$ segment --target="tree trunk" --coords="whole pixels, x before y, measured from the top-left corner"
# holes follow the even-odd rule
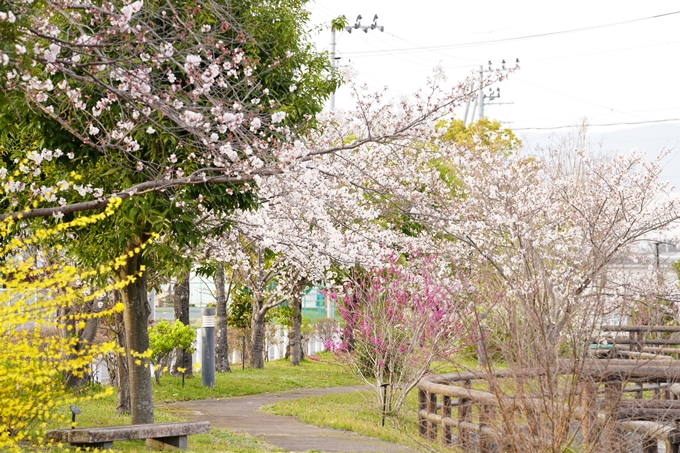
[[[130,397],[129,374],[128,364],[124,354],[117,354],[117,368],[118,378],[116,415],[129,415],[131,411]]]
[[[251,333],[251,351],[249,363],[251,368],[264,369],[264,359],[263,355],[264,349],[265,325],[265,319],[266,311],[264,306],[265,304],[263,291],[266,284],[266,280],[264,276],[264,248],[259,246],[257,250],[258,256],[258,275],[253,289],[252,302]]]
[[[75,349],[77,352],[81,351],[86,347],[93,344],[99,327],[100,318],[97,315],[92,317],[88,317],[85,321],[85,326],[79,334],[78,337],[78,342]],[[87,376],[81,376],[79,377],[69,372],[66,376],[65,382],[68,387],[73,388],[79,387],[83,385],[87,382]],[[103,298],[98,298],[87,305],[85,312],[91,314],[95,314],[103,311],[105,299]],[[75,352],[74,354],[70,355],[69,359],[75,359],[77,355]],[[73,331],[75,333],[75,325]]]
[[[174,306],[175,319],[186,325],[190,324],[189,306],[190,298],[190,272],[187,272],[178,278],[178,282],[175,287],[173,302]],[[182,350],[178,349],[176,352],[177,361],[176,359],[173,371],[175,375],[183,374],[177,368],[184,368],[184,372],[185,376],[193,376],[193,369],[192,356],[190,353],[186,353]]]
[[[147,298],[146,276],[142,274],[122,289],[121,294],[125,309],[123,313],[127,351],[127,359],[129,372],[131,424],[145,424],[154,422],[154,408],[149,358],[140,356],[149,350],[148,321],[150,310]],[[143,261],[139,253],[129,258],[126,264],[120,271],[121,280],[126,280],[128,276],[137,276]]]
[[[265,314],[260,315],[256,307],[260,304],[253,300],[253,313],[251,321],[251,347],[249,365],[251,368],[262,369],[264,368],[264,347],[265,325]]]
[[[291,302],[291,306],[294,312],[292,318],[291,329],[289,337],[290,351],[290,364],[294,366],[299,366],[302,358],[302,337],[301,333],[302,317],[302,285],[297,289],[300,289],[299,294],[292,298]]]
[[[224,266],[219,263],[215,277],[216,293],[216,317],[215,340],[215,352],[216,362],[215,367],[217,372],[231,372],[229,361],[228,334],[227,325],[227,298],[225,294],[225,277]]]
[[[73,316],[75,313],[74,307],[70,306],[65,306],[57,309],[57,316],[59,319],[59,323],[63,325],[63,327],[61,330],[61,335],[64,337],[71,337],[76,330],[76,322]]]
[[[116,413],[119,415],[126,415],[130,414],[130,398],[129,373],[126,355],[124,353],[116,354],[117,390],[117,402]],[[126,347],[124,322],[122,313],[115,313],[115,324],[117,345],[125,349]]]

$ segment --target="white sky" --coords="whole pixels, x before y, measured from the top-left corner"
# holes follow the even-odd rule
[[[308,4],[314,25],[328,25],[333,17],[344,14],[352,24],[359,13],[363,16],[362,25],[368,25],[376,13],[385,30],[342,32],[337,34],[337,53],[340,65],[352,64],[358,74],[358,80],[376,88],[390,87],[395,96],[407,95],[424,85],[427,76],[437,64],[443,67],[452,83],[471,74],[474,69],[491,60],[497,68],[503,58],[510,63],[519,57],[521,69],[506,81],[497,84],[501,91],[501,101],[514,103],[487,107],[486,116],[502,120],[515,130],[575,125],[586,116],[591,124],[617,124],[616,129],[632,127],[621,123],[643,123],[660,120],[679,119],[670,127],[680,129],[680,4],[677,0],[577,0],[563,1],[531,0],[501,1],[495,0],[459,2],[440,0],[405,1],[401,0],[316,0]],[[319,49],[330,49],[331,32],[327,27],[315,37]],[[341,109],[351,106],[347,88],[341,88],[336,97],[336,106]],[[587,28],[593,29],[543,36],[535,35]],[[612,127],[591,129],[602,133]]]

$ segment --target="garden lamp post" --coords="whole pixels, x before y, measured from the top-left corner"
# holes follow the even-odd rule
[[[201,366],[202,372],[202,386],[214,387],[215,383],[215,348],[214,339],[215,317],[215,308],[204,308],[202,311],[202,362]]]

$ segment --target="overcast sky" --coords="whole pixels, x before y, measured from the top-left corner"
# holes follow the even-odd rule
[[[334,17],[344,14],[352,24],[359,13],[363,16],[362,25],[370,24],[375,13],[386,31],[337,33],[337,52],[340,65],[352,64],[356,69],[360,80],[376,87],[389,86],[397,96],[411,93],[422,85],[434,66],[440,65],[453,81],[466,77],[482,63],[485,67],[490,59],[497,68],[502,59],[510,61],[520,58],[521,70],[499,85],[503,101],[515,104],[488,107],[488,115],[509,122],[517,129],[573,125],[586,116],[592,124],[632,123],[680,118],[680,90],[678,78],[680,71],[680,4],[677,0],[615,1],[572,0],[568,2],[519,0],[515,1],[469,1],[421,0],[417,2],[398,0],[316,0],[309,4],[314,25],[326,25]],[[327,28],[316,36],[319,47],[328,49],[332,36]],[[347,94],[341,91],[337,99],[338,107],[348,106]]]
[[[547,1],[543,0],[481,1],[421,0],[417,2],[398,0],[314,0],[307,5],[312,14],[312,24],[321,28],[315,39],[320,49],[330,49],[331,33],[328,27],[331,19],[344,14],[352,24],[360,13],[362,26],[370,24],[376,13],[385,32],[375,30],[338,33],[336,50],[340,65],[353,65],[358,80],[376,88],[388,86],[396,97],[407,95],[424,85],[427,76],[437,64],[444,69],[452,83],[469,75],[481,65],[498,67],[503,59],[510,62],[520,59],[520,70],[493,88],[500,88],[501,100],[512,104],[486,106],[486,115],[504,122],[520,134],[567,133],[584,118],[592,125],[591,129],[612,146],[645,148],[645,144],[677,146],[680,134],[680,3],[676,0],[593,0]],[[653,137],[640,135],[639,142],[608,133],[658,124],[663,124],[664,128],[653,128]],[[338,108],[351,107],[348,90],[341,88],[335,100]],[[680,159],[675,158],[672,167],[680,167]]]

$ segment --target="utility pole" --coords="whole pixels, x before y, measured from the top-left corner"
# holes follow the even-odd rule
[[[362,16],[358,14],[356,21],[353,25],[344,26],[344,30],[351,34],[352,30],[359,29],[368,34],[368,31],[377,29],[384,33],[384,27],[377,25],[378,15],[375,13],[372,24],[368,25],[361,25]],[[341,31],[343,28],[337,28],[335,22],[331,26],[332,39],[331,40],[331,65],[332,69],[337,69],[337,61],[341,57],[336,57],[336,30]],[[335,111],[335,93],[331,93],[330,104],[330,111]],[[347,23],[346,18],[343,14],[344,23]]]
[[[482,65],[479,66],[478,75],[479,86],[478,91],[478,119],[484,118],[484,109],[485,99],[487,98],[492,101],[500,97],[500,88],[497,88],[495,95],[491,88],[488,95],[484,95],[483,88],[484,88],[483,83],[484,72],[488,73],[492,72],[492,64],[490,60],[488,63],[488,69],[484,69]]]
[[[483,77],[485,70],[481,64],[478,71],[478,79],[479,83],[478,94],[477,104],[478,108],[478,119],[483,118],[484,114],[484,100],[485,96],[483,90]],[[491,72],[491,68],[489,65],[489,69],[487,72]]]
[[[466,127],[469,123],[474,122],[475,116],[475,111],[477,111],[477,120],[479,120],[485,116],[485,104],[489,105],[490,102],[500,98],[500,88],[496,88],[495,92],[491,87],[487,95],[484,92],[484,73],[488,73],[493,72],[491,60],[489,61],[487,70],[481,64],[476,72],[478,75],[478,81],[477,94],[472,111],[472,117],[470,121],[467,120],[471,101],[472,98],[469,98],[466,106],[464,118],[464,124]],[[511,104],[513,102],[496,102],[492,105]],[[502,60],[502,69],[506,69],[505,64],[506,64],[505,60]],[[476,85],[474,81],[471,86],[471,90],[474,91]],[[516,58],[516,64],[519,65],[519,60]]]
[[[464,121],[464,126],[467,126],[468,122],[467,121],[471,100],[471,97],[468,97],[468,98],[464,115],[463,123]],[[475,82],[473,81],[470,87],[471,91],[474,92],[475,88]],[[476,107],[476,103],[473,108],[473,112]],[[473,119],[474,117],[474,112],[473,114]]]
[[[336,70],[336,31],[334,26],[331,26],[332,35],[331,48],[331,66],[332,70]],[[330,106],[330,110],[333,111],[335,110],[335,92],[331,93]]]

